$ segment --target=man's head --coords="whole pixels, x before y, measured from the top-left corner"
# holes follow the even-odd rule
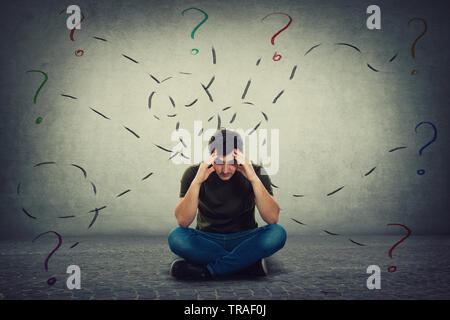
[[[225,129],[221,129],[216,131],[214,135],[210,139],[208,143],[209,153],[211,154],[216,150],[217,157],[213,165],[217,175],[219,176],[219,178],[225,181],[230,179],[234,174],[237,169],[238,165],[234,157],[233,153],[234,149],[238,149],[241,152],[243,152],[243,142],[239,134],[233,131]]]

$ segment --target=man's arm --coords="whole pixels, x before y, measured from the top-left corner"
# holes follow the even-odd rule
[[[179,199],[179,201],[175,210],[175,216],[179,225],[179,226],[187,228],[191,224],[194,219],[196,215],[198,205],[198,201],[201,184],[209,177],[210,173],[215,170],[212,164],[216,157],[216,152],[213,152],[207,160],[202,162],[199,167],[195,177],[193,178],[187,191],[185,195]]]
[[[245,157],[241,152],[235,149],[234,153],[237,161],[241,165],[237,167],[237,170],[243,174],[252,185],[255,197],[255,203],[262,218],[266,223],[271,224],[276,224],[278,221],[279,213],[280,209],[274,197],[269,193],[264,185],[254,170],[253,165]]]
[[[269,224],[275,224],[278,222],[279,214],[280,209],[274,197],[271,195],[269,193],[259,178],[257,176],[257,180],[251,182],[255,196],[255,202],[262,219]]]
[[[177,206],[175,209],[175,216],[179,225],[179,226],[187,228],[191,224],[194,219],[196,215],[198,204],[198,200],[201,183],[196,182],[194,178],[187,192],[184,197],[180,198]]]

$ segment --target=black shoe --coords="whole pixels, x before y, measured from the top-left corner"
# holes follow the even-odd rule
[[[267,267],[265,259],[261,259],[252,265],[238,272],[239,275],[256,276],[266,276],[268,273]]]
[[[212,276],[208,269],[207,269],[205,265],[197,264],[192,263],[182,259],[176,259],[171,263],[169,274],[178,279],[185,280],[206,280],[211,278]]]

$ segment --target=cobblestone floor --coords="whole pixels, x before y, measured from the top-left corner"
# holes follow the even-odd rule
[[[284,248],[268,259],[269,275],[263,278],[252,279],[232,278],[202,282],[197,281],[183,282],[170,278],[168,268],[175,255],[168,250],[166,237],[118,237],[64,238],[62,245],[50,259],[48,273],[44,267],[44,260],[57,243],[57,238],[47,234],[33,243],[29,241],[0,241],[0,299],[162,299],[166,300],[181,299],[207,300],[212,299],[242,300],[251,299],[279,300],[308,299],[450,299],[450,236],[411,236],[394,249],[392,260],[388,255],[389,250],[402,236],[354,236],[354,240],[367,245],[359,246],[341,237],[288,235],[288,239]],[[66,288],[67,266],[77,264],[81,269],[81,290],[70,290]],[[366,271],[367,267],[375,264],[381,267],[381,290],[367,290],[366,282],[369,275]],[[47,285],[46,281],[53,275],[58,281],[52,286]],[[397,265],[397,271],[393,273],[386,272],[389,265]],[[76,241],[80,242],[77,246],[70,248]]]

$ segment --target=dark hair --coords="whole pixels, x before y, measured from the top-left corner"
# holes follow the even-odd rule
[[[209,154],[212,154],[216,149],[218,155],[225,156],[233,152],[235,148],[242,152],[243,152],[243,142],[241,136],[237,132],[223,128],[221,128],[215,132],[213,136],[212,135],[208,143]]]

